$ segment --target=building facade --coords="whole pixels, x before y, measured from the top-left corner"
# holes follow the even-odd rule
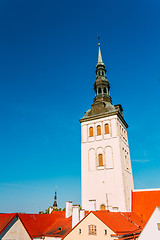
[[[95,96],[94,101],[89,110],[85,113],[84,117],[80,120],[81,124],[81,180],[82,208],[88,210],[98,210],[106,209],[112,211],[131,211],[131,191],[134,188],[130,156],[127,133],[128,126],[123,116],[123,110],[121,105],[113,105],[110,93],[110,84],[107,79],[106,74],[106,69],[101,57],[100,43],[99,45],[98,62],[96,68],[96,80],[94,84]]]
[[[80,240],[97,240],[95,239],[100,240],[98,239],[105,240],[110,240],[117,239],[126,240],[137,239],[142,230],[144,226],[144,224],[142,218],[138,217],[136,214],[132,213],[101,211],[91,211],[88,215],[79,222],[63,239],[64,240],[75,240],[73,239]]]
[[[143,229],[138,239],[141,240],[145,240],[152,239],[156,240],[160,239],[160,208],[158,207],[156,207],[150,218]]]

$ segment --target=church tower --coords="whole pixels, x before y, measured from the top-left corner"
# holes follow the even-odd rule
[[[106,69],[102,59],[100,44],[99,45],[98,62],[96,66],[96,80],[94,84],[95,97],[90,109],[85,113],[84,117],[80,120],[81,124],[81,180],[82,208],[88,210],[96,209],[97,210],[104,209],[112,211],[131,211],[131,191],[134,188],[129,149],[128,143],[127,130],[128,126],[123,116],[123,110],[121,105],[113,105],[111,96],[110,95],[110,84],[107,79],[106,74]]]
[[[57,192],[55,191],[54,201],[53,206],[54,211],[56,208],[57,210]]]

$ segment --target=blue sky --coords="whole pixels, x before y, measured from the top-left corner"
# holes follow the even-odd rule
[[[160,85],[160,19],[159,15],[160,9],[160,0],[121,0],[79,1],[29,0],[25,1],[15,0],[0,0],[0,107],[1,111],[0,126],[0,155],[1,163],[0,186],[0,212],[37,212],[44,209],[53,204],[53,199],[55,188],[58,193],[58,207],[65,207],[65,200],[71,200],[75,203],[80,203],[80,125],[79,120],[90,107],[94,97],[93,85],[95,81],[95,70],[98,52],[97,37],[101,35],[101,45],[102,55],[107,71],[107,77],[111,86],[111,96],[114,104],[122,104],[125,119],[129,125],[128,133],[135,188],[153,188],[160,187],[160,120],[159,101]]]

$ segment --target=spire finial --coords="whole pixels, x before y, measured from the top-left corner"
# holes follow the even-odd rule
[[[98,44],[99,48],[98,59],[98,63],[96,64],[103,64],[104,65],[102,58],[100,46],[100,36],[98,36]]]
[[[100,36],[98,36],[98,46],[100,46]]]
[[[58,208],[57,207],[57,192],[55,191],[54,201],[53,206],[54,209]]]

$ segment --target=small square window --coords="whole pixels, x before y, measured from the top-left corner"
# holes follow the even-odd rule
[[[118,212],[119,210],[119,208],[117,207],[112,207],[112,208],[114,212]]]
[[[89,235],[96,235],[96,226],[94,225],[89,225]]]
[[[107,235],[107,231],[106,229],[104,234]]]

